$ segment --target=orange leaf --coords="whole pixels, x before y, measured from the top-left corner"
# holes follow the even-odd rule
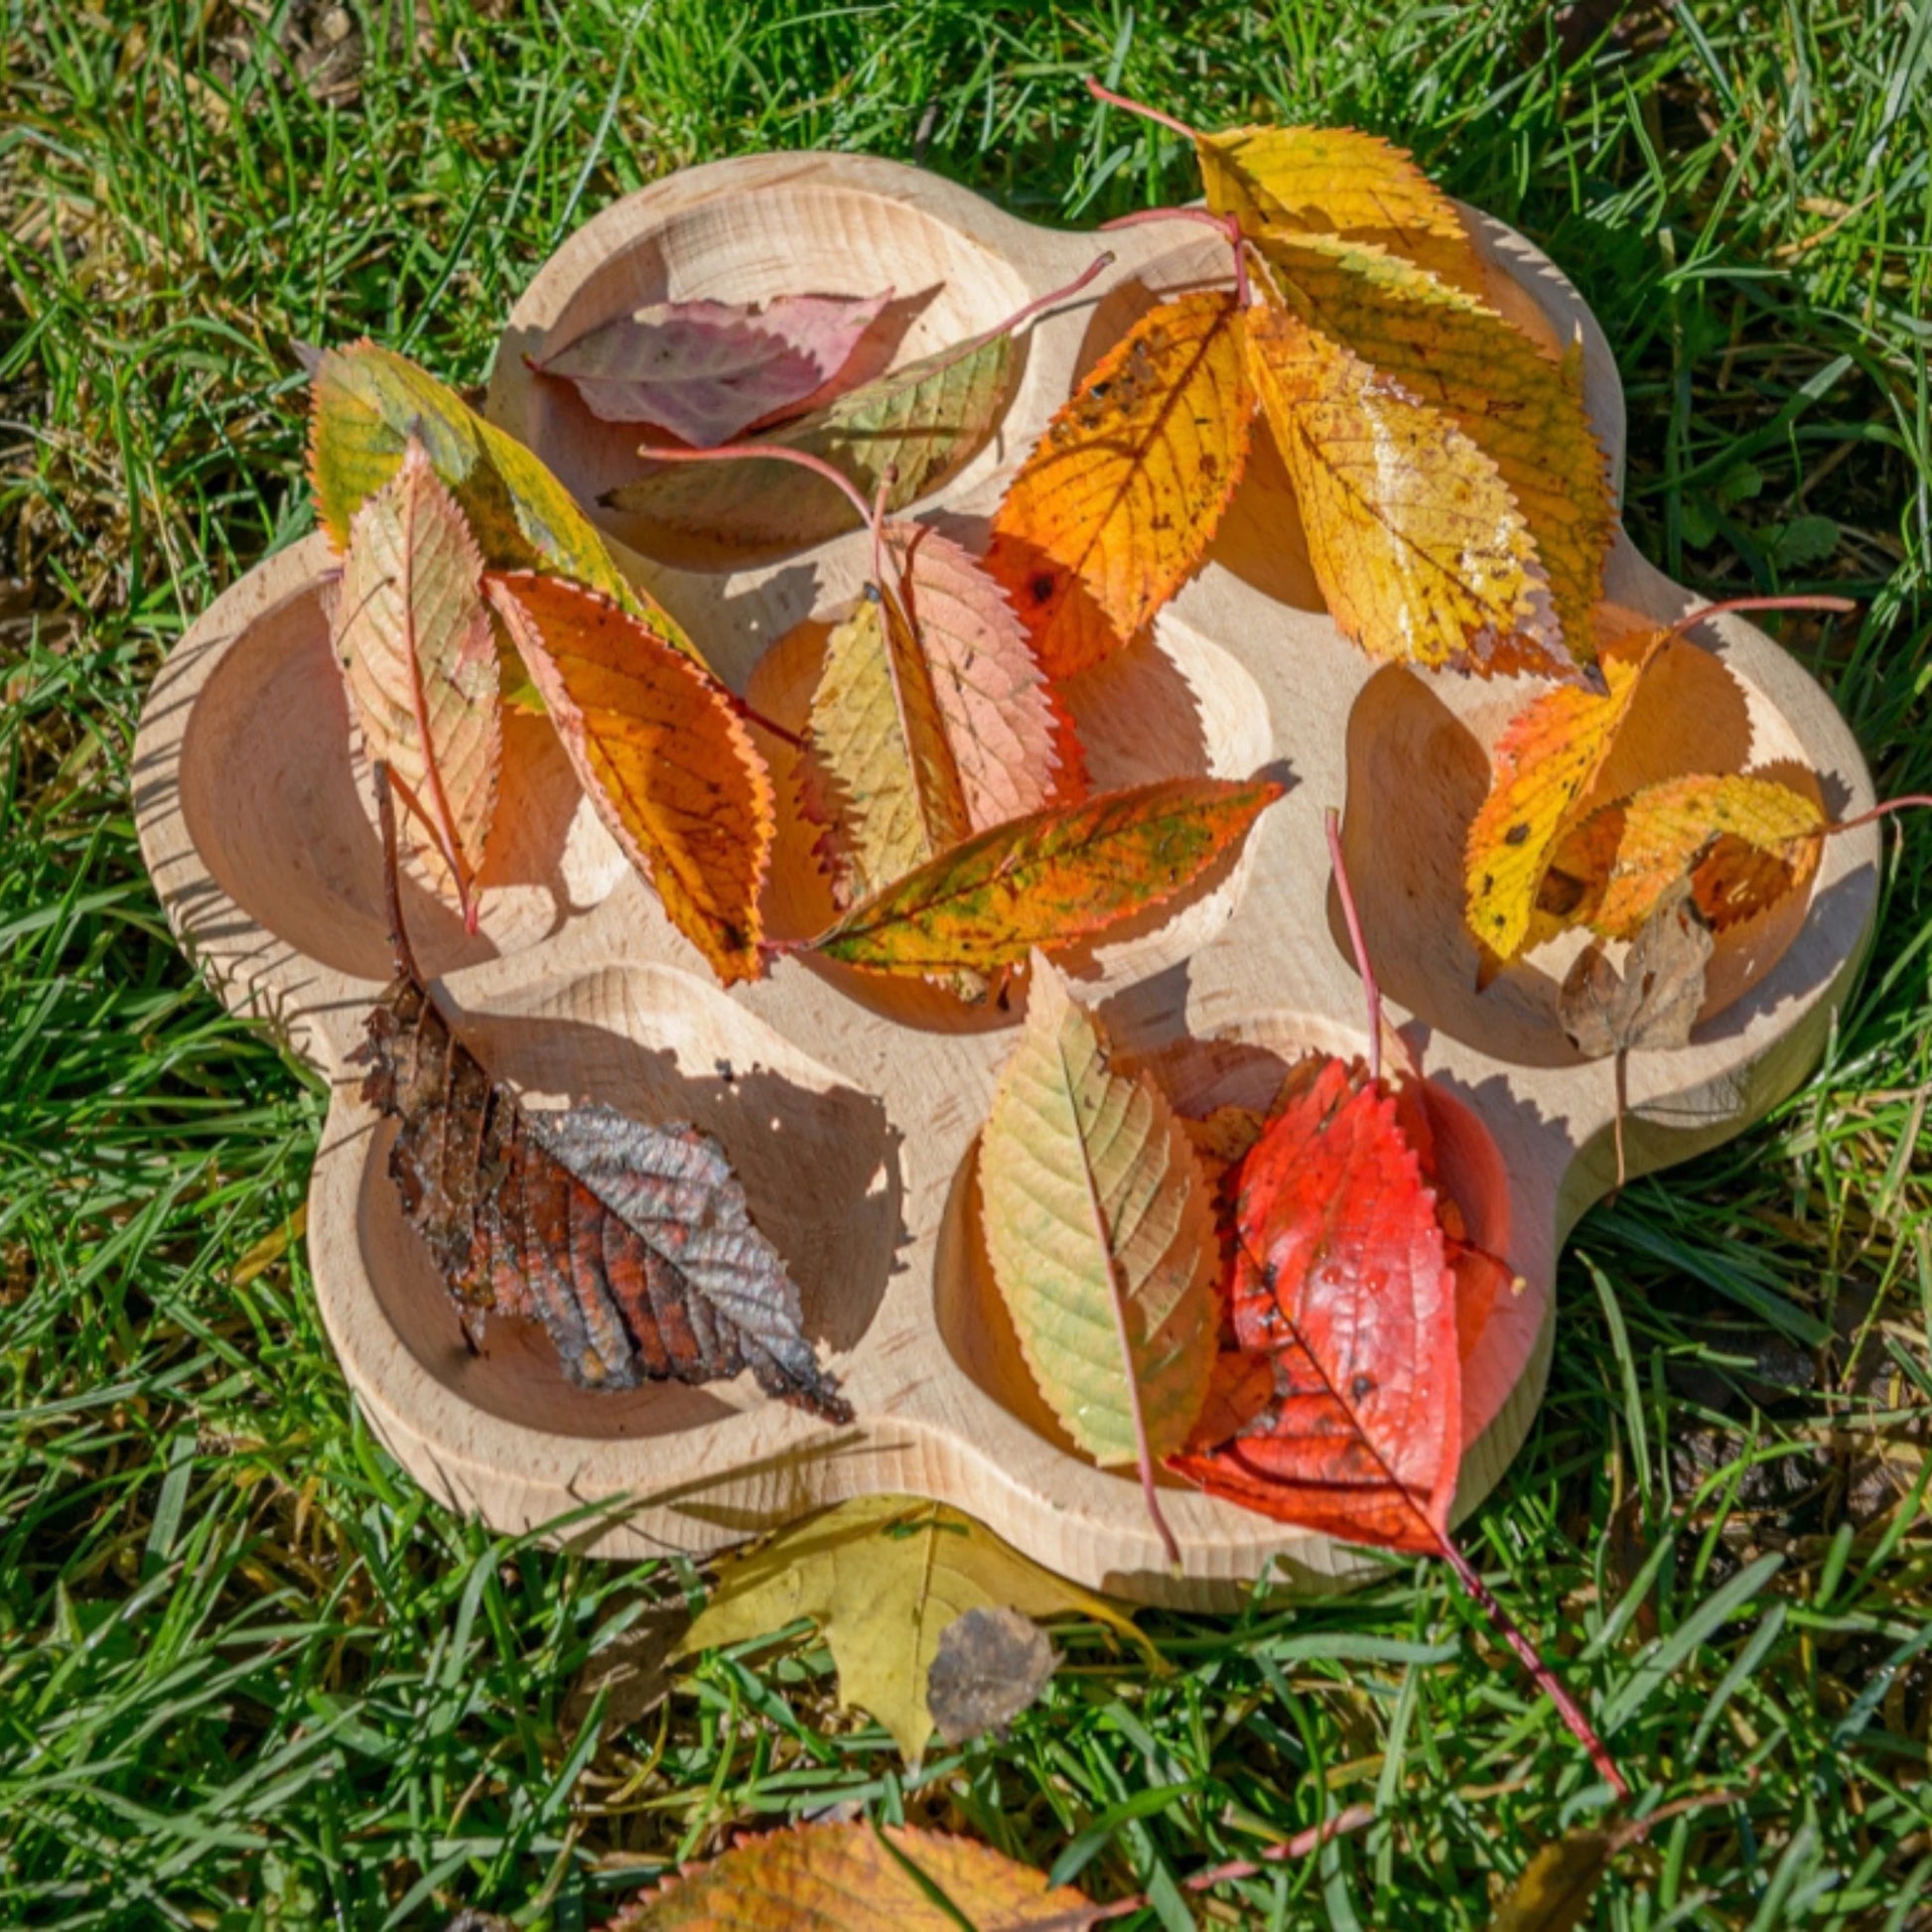
[[[1751,916],[1808,880],[1817,863],[1825,817],[1815,801],[1781,782],[1745,774],[1696,774],[1651,785],[1594,813],[1569,837],[1553,859],[1553,869],[1582,884],[1584,896],[1575,915],[1606,939],[1632,939],[1676,882],[1688,878],[1701,914],[1714,931]]]
[[[900,975],[986,970],[1017,963],[1035,946],[1047,951],[1094,932],[1180,893],[1241,839],[1260,812],[1284,792],[1276,781],[1176,778],[1099,795],[993,828],[946,853],[854,907],[811,944],[813,950],[846,963]]]
[[[686,1870],[613,1919],[606,1932],[956,1932],[962,1921],[988,1932],[1026,1932],[1031,1925],[1080,1923],[1067,1915],[1098,1910],[1071,1886],[1049,1887],[1044,1875],[971,1840],[921,1830],[854,1822],[810,1824],[751,1838],[706,1864]]]
[[[560,578],[523,573],[491,573],[487,586],[593,803],[631,862],[654,884],[668,914],[727,984],[759,974],[760,898],[774,828],[772,790],[766,769],[725,687],[634,616],[594,592]]]
[[[1530,533],[1493,462],[1442,413],[1417,400],[1346,348],[1284,310],[1264,306],[1249,311],[1247,337],[1249,370],[1297,493],[1312,568],[1339,629],[1374,655],[1426,664],[1487,669],[1496,648],[1518,634],[1541,583]]]
[[[1163,302],[1142,317],[1056,414],[995,513],[986,568],[1007,587],[1050,675],[1068,676],[1121,648],[1146,625],[1201,561],[1247,460],[1254,403],[1242,356],[1243,314],[1230,294],[1204,291]]]
[[[1483,269],[1452,202],[1430,182],[1404,151],[1375,136],[1345,128],[1254,126],[1195,136],[1208,207],[1217,213],[1236,215],[1245,233],[1256,236],[1264,229],[1351,238],[1383,247],[1477,295],[1483,288]]]
[[[1530,640],[1556,670],[1592,657],[1589,619],[1602,594],[1603,566],[1616,528],[1607,458],[1593,431],[1584,397],[1580,345],[1557,358],[1487,305],[1391,254],[1324,236],[1272,232],[1257,242],[1286,301],[1306,322],[1339,342],[1418,401],[1438,410],[1494,464],[1532,537],[1562,636],[1543,619]]]
[[[476,882],[494,810],[501,758],[497,655],[483,592],[483,563],[463,511],[436,475],[421,439],[411,433],[398,471],[359,505],[350,522],[341,581],[332,598],[334,642],[369,758],[386,763],[432,843],[429,852],[453,886],[471,929],[476,930]]]
[[[1608,689],[1602,695],[1581,686],[1564,686],[1537,697],[1512,719],[1493,748],[1491,787],[1465,842],[1465,914],[1470,930],[1489,952],[1505,961],[1554,934],[1566,922],[1537,911],[1538,897],[1559,846],[1583,816],[1592,786],[1633,704],[1645,668],[1675,633],[1662,628],[1629,633],[1599,650],[1599,667]]]

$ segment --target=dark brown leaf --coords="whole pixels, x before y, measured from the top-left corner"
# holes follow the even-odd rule
[[[1035,1701],[1055,1668],[1056,1656],[1044,1632],[1027,1616],[1010,1607],[968,1609],[946,1626],[927,1674],[926,1703],[942,1739],[952,1745],[991,1730],[1002,1734],[1012,1720]]]
[[[1674,1048],[1686,1045],[1705,998],[1706,971],[1714,949],[1713,936],[1699,914],[1687,881],[1680,881],[1657,906],[1632,943],[1621,975],[1610,965],[1600,944],[1593,944],[1581,954],[1561,986],[1558,1011],[1563,1028],[1581,1052],[1593,1058],[1633,1048]]]

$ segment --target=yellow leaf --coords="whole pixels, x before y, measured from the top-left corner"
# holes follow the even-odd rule
[[[1494,463],[1533,538],[1561,633],[1537,638],[1560,664],[1563,643],[1578,662],[1590,661],[1590,616],[1601,595],[1604,563],[1616,529],[1608,462],[1590,423],[1583,392],[1581,346],[1555,357],[1486,304],[1385,251],[1320,236],[1271,232],[1258,237],[1274,286],[1305,321],[1340,343],[1419,401],[1437,409]]]
[[[1674,633],[1663,629],[1633,631],[1602,647],[1598,665],[1607,688],[1602,695],[1581,686],[1565,685],[1536,697],[1511,720],[1493,748],[1491,786],[1465,842],[1465,910],[1470,931],[1491,954],[1506,961],[1561,929],[1565,921],[1537,912],[1537,900],[1557,849],[1584,814],[1590,792],[1635,698],[1645,668]]]
[[[1212,1202],[1188,1138],[1153,1078],[1116,1069],[1109,1042],[1095,1019],[1070,998],[1062,976],[1043,958],[1035,959],[1023,1035],[1001,1078],[979,1148],[984,1233],[994,1273],[1030,1368],[1047,1403],[1079,1446],[1105,1467],[1167,1456],[1184,1445],[1202,1406],[1217,1341],[1218,1310],[1212,1290],[1219,1251]]]
[[[1141,1647],[1152,1665],[1156,1656],[1129,1619],[1102,1599],[1031,1562],[969,1517],[945,1505],[903,1496],[872,1496],[847,1503],[781,1530],[748,1552],[725,1558],[712,1596],[681,1645],[682,1654],[756,1639],[804,1616],[817,1623],[832,1651],[842,1703],[869,1711],[890,1732],[909,1764],[918,1764],[933,1727],[926,1700],[927,1674],[945,1628],[967,1609],[1009,1606],[1035,1619],[1065,1615],[1104,1622]]]
[[[716,1860],[683,1872],[621,1912],[606,1932],[958,1932],[962,1924],[988,1932],[1026,1932],[1033,1926],[1066,1926],[1099,1910],[1069,1886],[1049,1887],[1045,1875],[972,1840],[906,1827],[821,1821],[743,1840]]]
[[[1415,399],[1352,352],[1285,310],[1262,306],[1249,312],[1247,338],[1251,374],[1295,488],[1305,527],[1311,566],[1339,629],[1373,655],[1428,665],[1451,664],[1482,670],[1493,651],[1519,632],[1540,582],[1530,533],[1494,464],[1441,413]]]
[[[526,573],[491,573],[489,593],[554,720],[560,740],[600,815],[631,861],[654,885],[669,916],[728,984],[761,972],[759,902],[774,831],[772,788],[761,757],[723,685],[615,602],[563,579]]]
[[[995,513],[986,567],[1008,590],[1049,675],[1064,677],[1120,649],[1147,624],[1201,561],[1247,460],[1254,400],[1242,356],[1243,314],[1229,294],[1205,291],[1163,302],[1144,315],[1055,415]]]
[[[1778,781],[1744,774],[1693,774],[1648,786],[1594,813],[1566,840],[1553,859],[1553,868],[1584,887],[1576,916],[1606,939],[1634,938],[1675,884],[1689,878],[1700,912],[1715,930],[1752,915],[1808,880],[1817,863],[1826,818],[1814,800]]]
[[[1483,290],[1483,270],[1453,204],[1414,165],[1407,152],[1373,135],[1345,128],[1255,126],[1195,137],[1209,208],[1236,216],[1251,236],[1266,228],[1353,238],[1384,247],[1474,293]]]

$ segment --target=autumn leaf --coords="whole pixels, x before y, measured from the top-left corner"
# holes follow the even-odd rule
[[[782,295],[760,305],[700,300],[656,303],[620,316],[579,337],[538,364],[543,374],[569,379],[593,413],[604,421],[657,425],[698,448],[716,447],[754,427],[801,408],[836,377],[892,298],[891,289],[873,297]]]
[[[1449,1265],[1434,1193],[1400,1125],[1395,1098],[1336,1059],[1324,1059],[1296,1079],[1242,1168],[1231,1311],[1237,1345],[1272,1365],[1271,1399],[1230,1441],[1207,1443],[1171,1460],[1170,1466],[1211,1492],[1267,1514],[1352,1542],[1429,1555],[1444,1554],[1460,1453],[1460,1384],[1454,1277]]]
[[[1311,327],[1341,345],[1416,401],[1439,413],[1492,462],[1534,543],[1534,559],[1546,577],[1559,632],[1540,622],[1521,635],[1524,665],[1558,672],[1592,659],[1591,616],[1602,595],[1603,567],[1617,526],[1608,460],[1592,429],[1585,399],[1580,345],[1555,357],[1486,304],[1389,253],[1319,235],[1261,233],[1256,239],[1284,301]]]
[[[1043,1630],[1017,1610],[1003,1608],[969,1608],[944,1629],[927,1674],[927,1700],[936,1729],[944,1742],[956,1744],[991,1731],[1003,1737],[1014,1719],[1036,1701],[1052,1674],[1057,1658]]]
[[[560,740],[600,815],[633,864],[652,881],[671,919],[728,984],[761,972],[759,899],[775,826],[772,790],[762,759],[725,688],[639,619],[604,596],[557,578],[528,573],[491,573],[489,594],[553,718]]]
[[[1244,313],[1231,294],[1208,291],[1164,301],[1145,314],[1059,409],[995,512],[986,568],[1007,587],[1050,675],[1063,677],[1108,657],[1139,632],[1200,563],[1246,463],[1254,400],[1243,356]]]
[[[1529,529],[1495,464],[1443,413],[1418,400],[1354,353],[1289,311],[1263,305],[1249,312],[1247,339],[1251,377],[1296,491],[1313,571],[1339,630],[1374,655],[1431,666],[1449,664],[1484,671],[1500,649],[1521,634],[1542,579]]]
[[[1702,916],[1716,931],[1755,913],[1809,880],[1817,864],[1826,818],[1814,800],[1782,782],[1749,774],[1693,774],[1653,784],[1600,809],[1573,832],[1553,858],[1552,870],[1579,884],[1582,897],[1574,916],[1607,939],[1633,938],[1676,881],[1690,879]]]
[[[1185,889],[1243,836],[1261,811],[1286,789],[1277,781],[1176,778],[1103,794],[991,828],[857,904],[810,944],[812,950],[844,963],[895,974],[987,972],[1099,931]]]
[[[933,1726],[926,1699],[928,1673],[945,1629],[968,1609],[1010,1607],[1037,1620],[1065,1614],[1105,1623],[1153,1656],[1131,1621],[1103,1600],[1032,1563],[962,1512],[938,1503],[903,1496],[876,1495],[854,1500],[785,1528],[751,1550],[724,1558],[710,1599],[684,1642],[685,1653],[755,1640],[805,1616],[820,1626],[837,1669],[841,1703],[865,1709],[884,1725],[909,1764],[919,1763]]]
[[[340,582],[332,591],[333,641],[368,755],[388,766],[431,839],[429,850],[456,893],[470,930],[477,930],[476,885],[494,812],[502,750],[496,649],[482,587],[483,564],[461,510],[434,474],[422,442],[411,434],[398,472],[353,514]]]
[[[1587,1057],[1598,1058],[1635,1049],[1671,1049],[1687,1044],[1706,994],[1706,972],[1715,947],[1711,931],[1695,907],[1689,880],[1681,875],[1661,897],[1635,937],[1621,973],[1611,965],[1600,944],[1591,945],[1576,959],[1559,992],[1559,1021],[1577,1048]]]
[[[406,358],[364,341],[345,349],[321,351],[313,366],[310,469],[319,519],[339,550],[348,542],[350,518],[364,500],[394,476],[412,434],[422,442],[434,470],[467,517],[486,567],[562,576],[607,595],[683,650],[692,648],[681,627],[620,573],[601,537],[560,483],[528,449],[477,415],[450,389]]]
[[[1584,686],[1564,685],[1537,697],[1512,718],[1494,746],[1490,788],[1465,843],[1466,919],[1471,931],[1491,954],[1506,961],[1561,929],[1564,920],[1537,911],[1537,900],[1557,850],[1587,808],[1590,791],[1630,711],[1646,667],[1676,633],[1668,628],[1628,631],[1599,649],[1599,669],[1607,687],[1601,695]]]
[[[1044,678],[1004,593],[962,548],[923,525],[887,525],[883,545],[892,596],[862,598],[832,632],[810,714],[809,741],[816,762],[832,781],[822,792],[836,819],[844,898],[862,897],[889,885],[970,835],[1078,794],[1081,774],[1070,723]]]
[[[650,1378],[705,1383],[752,1371],[761,1389],[835,1423],[853,1416],[803,1334],[800,1298],[781,1258],[753,1223],[743,1189],[718,1143],[689,1124],[646,1125],[599,1104],[552,1112],[525,1111],[458,1039],[428,992],[407,944],[396,887],[394,817],[386,781],[378,781],[387,895],[397,976],[367,1017],[362,1100],[398,1125],[387,1163],[404,1208],[460,1309],[541,1321],[570,1379],[586,1389],[623,1389]]]
[[[1024,1032],[998,1086],[979,1149],[983,1230],[994,1275],[1029,1367],[1046,1402],[1079,1447],[1104,1467],[1139,1463],[1150,1511],[1174,1563],[1179,1559],[1155,1497],[1152,1461],[1181,1449],[1200,1411],[1215,1350],[1218,1314],[1212,1290],[1218,1260],[1212,1201],[1187,1137],[1153,1078],[1118,1069],[1098,1021],[1072,1000],[1059,973],[1042,956],[1034,962]]]
[[[907,1827],[820,1821],[744,1840],[714,1861],[680,1873],[610,1920],[605,1932],[958,1932],[962,1924],[984,1932],[1024,1932],[1050,1924],[1059,1932],[1086,1924],[1100,1910],[1070,1886],[1049,1887],[1044,1875],[971,1840]]]
[[[1236,216],[1251,237],[1266,231],[1340,237],[1380,246],[1477,295],[1483,290],[1483,270],[1454,205],[1416,167],[1406,152],[1377,137],[1347,128],[1250,126],[1194,136],[1209,209]]]
[[[997,334],[936,352],[859,386],[760,439],[763,445],[818,455],[848,477],[863,497],[873,498],[884,486],[886,510],[897,511],[938,487],[980,448],[1004,407],[1011,379],[1014,341],[1008,334]],[[802,481],[790,464],[750,460],[732,467],[665,464],[647,466],[641,479],[606,493],[605,502],[678,535],[754,545],[804,545],[858,526],[860,518],[840,492]]]

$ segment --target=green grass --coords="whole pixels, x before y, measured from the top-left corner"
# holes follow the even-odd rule
[[[1784,630],[1848,712],[1885,792],[1931,789],[1932,439],[1926,362],[1932,12],[1926,0],[1734,0],[1613,11],[1307,0],[1296,6],[731,5],[692,0],[365,0],[359,92],[319,101],[281,45],[327,9],[250,0],[4,0],[0,139],[0,571],[25,583],[0,616],[0,1924],[438,1927],[463,1905],[570,1928],[737,1829],[841,1804],[962,1827],[1044,1866],[1076,1845],[1096,1894],[1153,1888],[1146,1925],[1183,1926],[1173,1880],[1366,1798],[1379,1822],[1301,1867],[1214,1894],[1218,1924],[1474,1927],[1537,1846],[1595,1812],[1587,1763],[1439,1568],[1406,1566],[1347,1602],[1232,1620],[1148,1616],[1174,1672],[1153,1679],[1092,1633],[1012,1736],[941,1756],[908,1781],[878,1729],[833,1712],[822,1650],[706,1661],[641,1725],[565,1742],[559,1713],[610,1611],[702,1588],[689,1568],[593,1566],[465,1524],[420,1496],[353,1420],[291,1233],[323,1110],[318,1085],[202,992],[173,948],[133,847],[127,758],[140,697],[162,653],[218,587],[307,526],[293,339],[390,341],[455,381],[479,380],[508,303],[572,226],[618,194],[702,157],[790,145],[913,154],[1035,219],[1084,222],[1192,192],[1179,144],[1089,106],[1085,69],[1208,126],[1256,115],[1351,121],[1404,139],[1453,191],[1525,227],[1583,286],[1620,354],[1631,409],[1629,522],[1659,564],[1712,593],[1832,588],[1862,601],[1857,621]],[[1593,1912],[1616,1929],[1932,1923],[1932,1621],[1921,1461],[1932,1405],[1931,828],[1910,823],[1888,849],[1875,961],[1812,1082],[1751,1136],[1591,1215],[1565,1260],[1555,1375],[1530,1446],[1465,1533],[1470,1554],[1594,1710],[1641,1788],[1728,1795],[1623,1858]]]

